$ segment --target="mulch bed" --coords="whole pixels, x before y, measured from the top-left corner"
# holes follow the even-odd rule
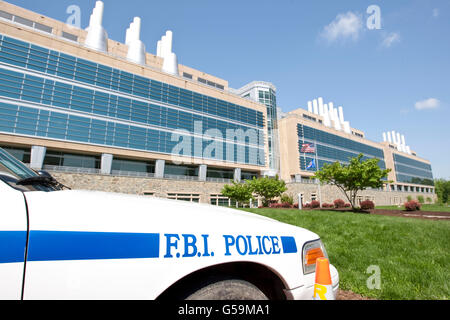
[[[370,214],[382,215],[402,217],[409,218],[425,219],[432,220],[445,220],[450,221],[450,212],[445,212],[423,211],[414,211],[396,210],[374,209],[375,210],[370,210]]]
[[[376,300],[374,299],[365,297],[355,293],[351,291],[347,291],[341,290],[339,288],[338,294],[336,298],[336,300]]]
[[[443,220],[450,221],[450,212],[420,211],[422,210],[416,211],[397,210],[381,209],[373,209],[375,210],[359,211],[356,213],[363,214],[370,214],[391,216],[409,218],[423,219],[432,220]],[[350,212],[354,212],[346,207],[342,209],[319,209],[322,210],[327,211]]]

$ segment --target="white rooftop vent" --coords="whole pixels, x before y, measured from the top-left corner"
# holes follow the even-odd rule
[[[400,133],[393,131],[388,131],[387,133],[383,133],[383,140],[384,142],[388,142],[394,144],[398,151],[403,152],[408,154],[412,154],[410,147],[406,145],[405,136],[400,134]]]
[[[146,61],[146,52],[144,43],[140,39],[141,24],[141,20],[139,17],[135,17],[133,21],[130,25],[126,32],[126,38],[125,42],[128,47],[127,59],[138,64],[145,65]]]
[[[334,103],[332,102],[325,104],[323,98],[319,97],[319,98],[308,102],[308,111],[315,114],[323,117],[323,124],[328,127],[332,127],[337,130],[347,132],[345,133],[351,134],[351,130],[350,123],[344,119],[344,113],[342,105],[337,108],[334,107]]]
[[[86,30],[88,31],[87,36],[85,41],[85,45],[90,48],[98,51],[107,52],[108,50],[108,36],[105,29],[103,28],[102,24],[104,8],[104,5],[102,1],[97,1],[92,13],[90,17],[90,21],[89,26]]]
[[[172,52],[173,40],[173,33],[169,29],[166,33],[157,44],[157,56],[164,59],[162,70],[167,73],[173,74],[174,75],[178,75],[178,62],[176,54]]]

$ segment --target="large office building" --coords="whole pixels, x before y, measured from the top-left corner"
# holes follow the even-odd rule
[[[281,177],[290,184],[295,193],[303,193],[306,201],[319,200],[329,203],[338,198],[343,198],[343,195],[331,186],[324,186],[320,189],[316,181],[313,177],[316,171],[321,169],[326,164],[337,162],[348,164],[350,159],[363,153],[363,159],[375,158],[379,160],[378,164],[381,169],[391,168],[386,185],[382,189],[364,191],[359,197],[359,201],[372,200],[379,204],[402,204],[409,196],[412,198],[423,197],[434,202],[435,195],[432,171],[430,162],[417,156],[405,142],[405,137],[395,132],[383,133],[384,142],[375,142],[366,138],[364,132],[351,127],[349,122],[345,121],[342,107],[335,108],[333,102],[325,103],[321,97],[308,103],[308,109],[300,108],[285,114],[279,122],[280,145],[281,155]]]
[[[271,170],[266,175],[273,176],[279,173],[280,169],[278,126],[278,113],[276,95],[276,88],[272,83],[260,81],[254,81],[237,90],[230,89],[235,93],[243,97],[266,105],[267,109],[267,118],[268,140],[268,155],[269,161],[268,165]]]
[[[255,81],[238,89],[230,88],[227,81],[201,71],[180,64],[172,46],[173,34],[169,30],[155,46],[155,53],[149,53],[140,39],[142,21],[136,16],[124,30],[124,43],[111,40],[102,25],[103,15],[109,14],[101,1],[97,1],[86,29],[80,29],[5,2],[0,1],[0,145],[33,169],[48,171],[63,183],[73,188],[120,192],[223,205],[233,205],[231,201],[220,194],[224,184],[264,175],[272,176],[279,175],[287,182],[291,194],[304,193],[307,201],[316,197],[328,199],[340,197],[334,189],[320,188],[311,178],[311,165],[314,161],[315,169],[334,161],[348,162],[348,158],[362,152],[366,158],[379,157],[381,167],[393,169],[389,180],[395,181],[383,190],[372,190],[370,194],[379,204],[401,202],[409,194],[434,195],[430,162],[416,157],[397,134],[386,134],[383,144],[366,140],[363,132],[352,128],[343,118],[343,109],[315,100],[308,104],[308,110],[299,109],[280,117],[275,86],[269,82]],[[316,143],[317,154],[302,153],[303,144]]]
[[[228,82],[200,71],[178,64],[177,57],[172,48],[172,32],[168,31],[157,44],[156,54],[147,53],[140,37],[140,18],[134,18],[126,32],[125,44],[111,40],[102,26],[104,7],[102,2],[97,2],[86,30],[76,28],[2,1],[0,7],[0,144],[35,169],[45,169],[50,171],[121,176],[134,176],[195,182],[226,182],[250,178],[268,171],[267,108],[264,104],[241,97],[228,89]],[[179,183],[175,183],[138,192],[165,196],[179,193]],[[190,191],[183,187],[183,194],[199,195],[198,186],[191,183]],[[204,187],[217,193],[221,188]]]

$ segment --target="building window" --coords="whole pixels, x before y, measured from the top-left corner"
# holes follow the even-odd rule
[[[211,205],[227,207],[234,206],[236,205],[236,202],[234,200],[230,200],[230,199],[220,194],[211,194],[210,197],[210,203]]]
[[[228,207],[232,207],[235,208],[236,206],[236,201],[234,200],[232,200],[220,194],[211,194],[210,197],[210,204],[216,206]],[[238,207],[242,208],[245,206],[240,203],[238,203]]]
[[[30,27],[33,27],[33,21],[23,18],[19,16],[14,16],[14,22],[16,22],[23,25]]]
[[[183,72],[183,77],[189,79],[193,80],[191,79],[193,79],[193,75],[188,73]]]
[[[194,194],[176,193],[169,193],[168,195],[168,199],[176,200],[180,201],[193,202],[199,203],[200,199],[200,194]]]
[[[303,118],[308,119],[308,120],[316,122],[317,120],[317,119],[308,115],[304,114],[303,113]]]
[[[241,171],[241,180],[253,180],[253,178],[258,178],[259,176],[260,175],[256,172],[249,172]]]
[[[4,11],[1,11],[0,9],[0,18],[5,18],[3,19],[11,20],[13,19],[13,15],[8,13]]]
[[[52,33],[52,28],[48,26],[35,22],[34,24],[34,28],[41,31],[48,33]]]
[[[234,178],[234,170],[220,169],[212,168],[208,167],[207,170],[207,178],[227,179],[231,179],[230,180]]]
[[[166,164],[165,167],[165,176],[184,176],[197,177],[199,168],[198,166],[177,165],[171,164]]]
[[[151,174],[155,173],[155,161],[142,161],[123,159],[118,158],[114,158],[112,162],[112,172],[132,172],[151,173]]]
[[[50,27],[37,22],[32,21],[28,19],[8,13],[0,10],[0,18],[2,18],[13,21],[16,23],[32,28],[48,33],[52,33],[53,29]]]
[[[220,90],[224,90],[224,86],[208,80],[207,80],[199,77],[197,78],[198,82],[199,82],[209,86],[214,87]]]
[[[365,137],[361,134],[357,132],[352,131],[352,134],[361,138]]]
[[[310,195],[311,201],[317,201],[317,194],[315,193],[311,193],[311,197]]]
[[[101,160],[100,156],[88,155],[76,154],[59,152],[55,151],[47,150],[46,155],[44,161],[44,166],[63,167],[83,168],[96,169],[100,169],[101,164]]]
[[[153,197],[155,196],[155,192],[148,191],[144,191],[143,194],[144,196]]]
[[[69,40],[76,42],[78,41],[78,36],[62,31],[62,37]]]

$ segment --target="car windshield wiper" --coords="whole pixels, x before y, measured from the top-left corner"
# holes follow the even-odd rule
[[[16,185],[28,186],[31,185],[38,185],[52,187],[58,190],[62,190],[65,188],[71,190],[68,187],[60,183],[49,174],[47,172],[41,171],[40,171],[38,176],[29,177],[29,178],[22,179],[16,182]]]

